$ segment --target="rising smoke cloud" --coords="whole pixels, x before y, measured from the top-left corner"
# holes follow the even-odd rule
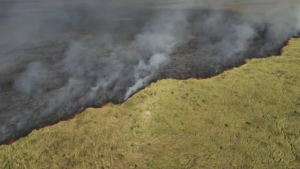
[[[298,33],[300,26],[298,8],[293,7],[289,4],[280,4],[259,14],[249,14],[250,8],[243,9],[245,12],[237,13],[225,11],[217,11],[229,4],[224,2],[214,1],[199,1],[199,4],[208,5],[216,11],[207,11],[180,9],[155,9],[151,7],[164,5],[161,3],[148,3],[144,2],[134,3],[119,1],[77,1],[72,3],[61,0],[53,2],[45,2],[11,3],[9,11],[2,12],[0,22],[4,26],[0,28],[0,47],[1,51],[0,60],[0,97],[1,101],[0,124],[0,143],[15,139],[25,134],[30,130],[54,123],[84,109],[89,106],[100,106],[107,102],[121,103],[147,84],[160,78],[162,73],[171,78],[171,72],[192,70],[192,76],[202,77],[203,73],[208,72],[216,74],[228,67],[234,66],[235,61],[242,60],[245,56],[256,57],[262,56],[278,47],[288,38]],[[179,52],[183,49],[189,48],[190,42],[194,42],[196,50],[189,52]],[[265,38],[258,38],[260,34],[264,34]]]

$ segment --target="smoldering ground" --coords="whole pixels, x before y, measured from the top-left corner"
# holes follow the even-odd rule
[[[0,60],[0,100],[0,144],[4,143],[26,135],[31,130],[55,123],[91,106],[100,106],[107,102],[121,103],[137,91],[150,83],[159,79],[168,78],[186,79],[191,77],[202,78],[210,77],[217,74],[228,68],[241,65],[245,58],[264,57],[279,53],[286,40],[297,34],[299,26],[299,16],[297,8],[286,5],[279,5],[260,14],[238,13],[232,11],[220,10],[223,4],[217,3],[216,9],[166,9],[148,8],[158,4],[138,3],[121,4],[117,1],[110,2],[102,1],[90,1],[71,3],[64,1],[56,1],[55,5],[32,3],[25,3],[27,10],[20,3],[10,4],[9,9],[1,13],[0,44],[1,51]]]

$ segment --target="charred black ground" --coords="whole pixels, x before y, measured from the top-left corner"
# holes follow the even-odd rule
[[[2,12],[0,22],[14,21],[11,28],[19,30],[17,21],[39,23],[34,33],[22,43],[17,43],[13,40],[9,42],[12,31],[6,37],[2,34],[2,39],[8,39],[1,44],[1,57],[0,100],[0,145],[27,135],[32,129],[38,129],[48,125],[54,124],[75,114],[82,111],[87,107],[100,107],[107,102],[120,103],[124,102],[128,97],[124,97],[131,87],[136,86],[128,96],[130,96],[150,83],[161,79],[172,78],[176,79],[199,78],[207,78],[218,74],[225,70],[242,65],[245,58],[267,57],[271,55],[279,55],[282,47],[292,35],[288,34],[278,39],[272,39],[272,31],[274,25],[248,19],[241,19],[240,14],[231,11],[219,10],[187,10],[174,21],[176,26],[187,24],[184,28],[180,29],[178,35],[183,37],[173,46],[173,35],[165,38],[171,39],[172,50],[166,52],[154,45],[153,49],[146,46],[151,44],[142,45],[136,40],[140,32],[150,33],[149,37],[153,37],[151,33],[161,30],[153,25],[147,26],[148,21],[162,13],[166,13],[166,21],[177,12],[173,10],[158,10],[136,7],[118,8],[119,14],[112,16],[102,16],[103,12],[96,13],[88,7],[77,7],[66,10],[53,12],[45,11],[21,13],[12,13]],[[167,61],[154,65],[158,61],[150,58],[157,54],[167,55]],[[241,38],[236,29],[241,29],[242,33]],[[218,18],[210,22],[206,18]],[[159,43],[160,39],[156,40],[154,35],[154,42]],[[105,10],[112,10],[106,6]],[[242,47],[238,43],[245,43]],[[158,33],[165,34],[164,30]],[[232,51],[229,46],[233,46]]]

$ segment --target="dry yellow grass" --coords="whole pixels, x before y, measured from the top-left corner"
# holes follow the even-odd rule
[[[179,81],[170,79],[162,80],[139,92],[121,105],[110,104],[104,108],[98,109],[90,108],[75,118],[67,122],[61,122],[53,126],[34,131],[27,137],[21,139],[9,146],[4,145],[0,146],[0,168],[73,168],[121,168],[164,168],[168,169],[185,168],[300,168],[300,89],[299,85],[300,73],[300,39],[290,39],[289,46],[283,49],[283,56],[279,56],[262,59],[250,59],[247,64],[212,78],[199,81],[195,80]]]

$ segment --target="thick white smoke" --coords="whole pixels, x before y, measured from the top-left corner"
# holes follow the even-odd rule
[[[153,20],[146,24],[144,28],[141,33],[136,36],[136,43],[146,50],[149,50],[150,54],[152,55],[148,66],[142,60],[138,65],[134,74],[136,83],[128,89],[124,97],[126,99],[135,92],[139,89],[147,85],[153,76],[158,72],[159,68],[167,63],[169,59],[169,56],[174,50],[177,46],[181,45],[189,39],[191,31],[189,28],[190,24],[187,20],[186,12],[181,11],[169,13],[162,13],[156,16]],[[145,70],[150,70],[148,75],[141,77],[140,72],[143,72]]]
[[[142,61],[140,61],[138,66],[136,69],[134,74],[135,84],[127,89],[127,90],[125,94],[124,99],[125,100],[139,89],[147,85],[150,81],[152,77],[158,71],[159,67],[166,63],[169,57],[164,54],[160,53],[157,53],[152,56],[151,56],[149,65],[147,65]],[[145,76],[142,76],[142,78],[140,74],[144,71],[148,71],[150,73]]]

